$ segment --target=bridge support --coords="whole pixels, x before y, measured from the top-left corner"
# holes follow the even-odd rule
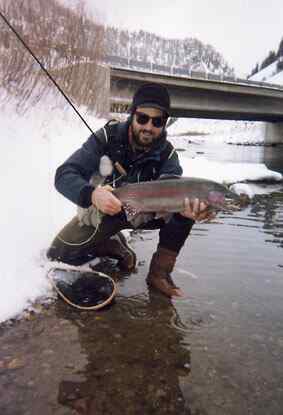
[[[265,138],[265,143],[268,144],[272,144],[283,143],[283,122],[276,122],[272,123],[270,122],[266,122],[265,125],[265,130],[264,134]]]

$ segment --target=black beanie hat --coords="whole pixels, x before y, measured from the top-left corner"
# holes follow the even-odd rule
[[[168,115],[170,111],[170,99],[169,94],[166,87],[162,85],[151,83],[147,83],[140,86],[134,95],[131,108],[131,112],[133,113],[137,107],[150,107],[159,109],[163,111]]]

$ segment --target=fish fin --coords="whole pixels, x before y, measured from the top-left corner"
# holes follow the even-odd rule
[[[135,217],[141,213],[139,209],[136,207],[128,203],[124,203],[126,204],[123,204],[124,211],[126,215],[127,219],[128,222],[132,221]]]

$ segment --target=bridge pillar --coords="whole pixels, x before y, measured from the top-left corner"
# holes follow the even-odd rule
[[[281,122],[276,122],[272,123],[270,122],[266,122],[265,125],[265,134],[264,132],[265,139],[265,143],[268,144],[279,143],[283,143],[283,123]]]

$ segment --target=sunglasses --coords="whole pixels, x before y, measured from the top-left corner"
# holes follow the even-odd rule
[[[163,127],[166,123],[167,122],[167,118],[160,116],[151,117],[148,115],[142,112],[136,111],[135,114],[137,123],[141,125],[146,125],[151,119],[153,127],[159,128]]]

